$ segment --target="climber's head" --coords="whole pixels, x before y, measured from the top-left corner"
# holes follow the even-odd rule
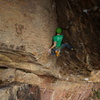
[[[57,28],[56,31],[57,34],[61,34],[62,33],[62,29],[61,28]]]

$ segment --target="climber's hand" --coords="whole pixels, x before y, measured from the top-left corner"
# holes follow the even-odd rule
[[[48,52],[51,53],[51,49],[49,49]]]

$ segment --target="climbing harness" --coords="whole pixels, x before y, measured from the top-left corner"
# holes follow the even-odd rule
[[[56,50],[55,52],[57,57],[60,56],[60,50]]]
[[[51,55],[56,55],[56,57],[60,56],[60,51],[61,51],[59,46],[59,48],[57,47],[53,48],[51,51]]]

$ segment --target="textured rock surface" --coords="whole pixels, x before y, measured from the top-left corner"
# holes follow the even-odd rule
[[[56,64],[55,66],[56,60],[56,58],[53,57],[49,58],[48,55],[47,51],[49,47],[51,44],[51,39],[55,32],[54,32],[56,27],[57,27],[56,15],[55,2],[51,0],[48,0],[46,3],[45,0],[41,2],[40,0],[38,1],[23,1],[9,0],[11,1],[6,0],[2,1],[3,0],[0,1],[1,7],[0,11],[1,9],[1,14],[0,19],[1,17],[0,37],[0,47],[2,48],[0,51],[0,66],[5,66],[23,69],[29,71],[33,72],[36,74],[52,74],[57,77],[59,76],[61,77],[65,77],[66,79],[67,74],[82,75],[88,76],[90,75],[92,70],[95,69],[99,70],[98,69],[100,68],[99,57],[99,53],[98,49],[99,43],[99,24],[97,23],[97,19],[99,22],[99,10],[98,6],[94,6],[99,2],[90,1],[90,4],[91,12],[87,12],[89,13],[89,15],[84,12],[85,7],[83,3],[82,2],[84,1],[80,1],[74,2],[76,1],[69,1],[71,2],[65,0],[61,3],[57,0],[56,2],[57,8],[57,12],[58,22],[60,26],[64,29],[65,29],[63,32],[66,38],[64,42],[68,42],[77,48],[75,52],[67,50],[63,52],[62,51],[62,56],[57,59],[57,66]],[[87,9],[89,9],[88,6],[88,2],[85,2]],[[92,6],[92,2],[95,4],[93,5]],[[82,5],[78,7],[77,5]],[[45,69],[48,67],[50,69]],[[76,10],[74,9],[76,6]],[[95,38],[95,42],[93,41]],[[92,9],[94,8],[95,10]]]
[[[92,71],[91,74],[90,81],[96,82],[100,82],[100,71]]]
[[[40,97],[39,90],[38,86],[34,86],[26,84],[13,84],[15,85],[10,85],[6,87],[4,87],[1,89],[0,90],[0,100],[40,100]]]
[[[0,80],[3,82],[11,82],[15,81],[15,69],[8,68],[10,69],[4,69],[0,70]]]
[[[0,0],[0,100],[96,100],[100,97],[98,95],[100,91],[100,67],[99,50],[98,48],[100,40],[99,33],[100,9],[98,5],[100,1],[90,0],[54,0],[39,0]],[[59,26],[63,28],[63,33],[65,37],[64,42],[67,42],[76,47],[76,51],[71,51],[67,49],[63,50],[61,55],[57,60],[55,56],[49,56],[47,52],[48,49],[51,45],[52,36],[54,36],[57,25],[57,20],[59,25]],[[21,83],[15,83],[19,81]]]
[[[50,75],[52,76],[59,77],[59,69],[52,67],[50,67],[52,64],[49,65],[49,67],[45,65],[40,64],[40,62],[38,62],[33,54],[26,52],[18,51],[14,51],[7,49],[0,49],[0,67],[2,70],[2,66],[5,67],[7,67],[16,69],[20,69],[26,71],[31,72],[37,75]],[[56,61],[56,59],[55,58],[52,60],[55,60],[55,61],[51,61],[54,63]]]
[[[30,1],[24,0],[4,0],[0,0],[0,23],[1,21],[0,28],[0,46],[3,48],[9,48],[9,49],[25,51],[30,52],[35,55],[37,60],[44,64],[48,62],[47,56],[46,52],[51,45],[51,39],[55,32],[55,28],[57,27],[56,17],[55,8],[55,4],[52,0],[48,0],[46,3],[45,0],[33,0],[35,1],[29,0]]]
[[[56,59],[54,58],[49,59],[48,56],[48,50],[51,45],[52,36],[55,34],[55,29],[57,26],[56,16],[55,9],[55,2],[50,0],[47,2],[39,0],[34,1],[30,0],[28,2],[25,0],[13,0],[7,1],[9,0],[3,0],[5,1],[0,0],[0,23],[1,21],[0,28],[0,67],[4,66],[6,67],[10,67],[25,70],[30,72],[34,72],[35,74],[42,75],[46,74],[47,75],[53,75],[57,77],[58,70],[53,67],[56,61]]]
[[[51,86],[45,85],[46,86],[42,85],[41,86],[26,84],[16,83],[10,84],[6,87],[0,88],[0,100],[93,100],[97,100],[97,96],[93,96],[92,94],[93,94],[92,88],[93,90],[97,90],[100,89],[100,86],[98,89],[98,84],[86,83],[78,84],[80,83],[68,83],[59,81],[55,84],[51,84]],[[91,99],[90,98],[91,96]]]
[[[100,6],[99,8],[100,1],[98,0],[97,1],[93,0],[63,0],[63,2],[59,1],[61,0],[56,0],[57,8],[57,15],[59,26],[60,27],[64,28],[63,33],[65,36],[65,41],[64,39],[65,44],[67,42],[73,46],[76,47],[76,51],[73,52],[69,50],[65,49],[65,51],[63,51],[62,55],[59,59],[58,61],[59,63],[58,65],[62,66],[61,69],[61,73],[64,75],[68,74],[66,73],[72,74],[70,73],[82,75],[86,75],[86,76],[90,74],[91,70],[97,69],[95,70],[100,70],[100,51],[99,53],[100,37],[99,33],[100,31]],[[95,11],[94,9],[95,7]],[[65,70],[65,74],[64,72]],[[85,12],[86,11],[88,12]]]

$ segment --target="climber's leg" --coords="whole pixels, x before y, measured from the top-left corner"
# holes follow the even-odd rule
[[[67,43],[61,45],[61,49],[65,48],[66,47],[71,50],[75,50],[73,49],[75,48]]]

